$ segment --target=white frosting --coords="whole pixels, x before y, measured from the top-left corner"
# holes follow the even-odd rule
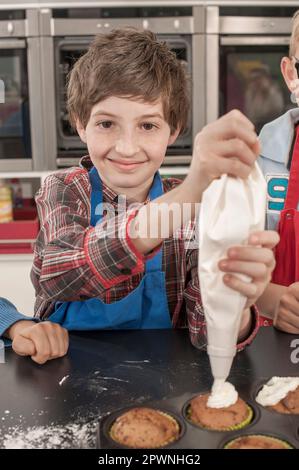
[[[299,377],[278,377],[274,376],[266,383],[258,394],[256,398],[257,403],[263,406],[270,406],[275,405],[281,400],[285,398],[290,391],[294,391],[299,385]]]
[[[213,408],[225,408],[230,406],[236,403],[238,399],[238,394],[235,388],[232,384],[221,379],[215,379],[210,396],[207,403],[207,406]]]

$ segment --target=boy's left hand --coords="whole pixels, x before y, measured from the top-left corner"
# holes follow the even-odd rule
[[[277,244],[279,240],[279,235],[274,231],[261,231],[250,234],[248,245],[231,247],[228,251],[227,258],[219,262],[219,266],[220,270],[226,273],[223,277],[224,284],[247,297],[245,308],[247,308],[254,304],[261,295],[270,281],[272,272],[275,266],[275,258],[272,250]],[[233,275],[237,273],[247,275],[252,279],[251,282],[242,281],[238,276]]]

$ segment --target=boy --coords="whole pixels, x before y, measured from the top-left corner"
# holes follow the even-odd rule
[[[36,317],[58,323],[67,329],[164,328],[189,326],[191,341],[197,346],[204,344],[204,316],[201,304],[197,270],[198,249],[187,249],[180,228],[195,216],[198,203],[204,190],[212,180],[226,173],[246,178],[251,170],[259,151],[259,146],[253,126],[241,113],[235,111],[206,127],[195,139],[193,160],[184,183],[171,179],[161,180],[158,170],[163,161],[167,146],[173,143],[186,124],[188,110],[187,85],[183,67],[166,45],[158,42],[154,33],[127,28],[113,31],[106,35],[98,35],[86,54],[79,59],[71,73],[68,86],[68,108],[71,122],[88,148],[89,155],[81,160],[80,167],[62,171],[48,177],[36,198],[41,224],[41,230],[37,240],[32,275],[32,280],[36,290]],[[257,329],[255,308],[250,309],[267,284],[274,266],[274,260],[271,249],[278,241],[276,232],[261,232],[252,236],[247,247],[234,247],[220,264],[226,285],[244,294],[248,300],[242,317],[239,339],[245,345],[251,340]],[[18,322],[6,333],[14,340],[28,328],[28,324]],[[126,210],[120,210],[117,202],[119,195],[125,195],[127,202]],[[251,283],[242,282],[233,272],[249,275],[252,279]],[[180,214],[162,211],[173,205]],[[191,214],[184,210],[184,203],[191,209]],[[107,208],[109,216],[104,214],[103,205]],[[41,325],[33,325],[36,331]]]
[[[264,126],[260,134],[261,150],[260,165],[268,183],[267,218],[267,228],[277,229],[280,235],[280,241],[275,251],[276,259],[276,266],[271,282],[258,303],[261,310],[273,317],[275,326],[284,331],[295,334],[299,334],[299,262],[297,249],[299,238],[298,212],[299,192],[299,108],[287,111],[284,115]],[[289,50],[289,57],[283,57],[281,61],[281,72],[294,100],[294,98],[299,102],[298,72],[299,68],[299,10],[294,14]]]

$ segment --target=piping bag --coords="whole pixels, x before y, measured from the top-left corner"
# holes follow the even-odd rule
[[[201,293],[207,328],[207,348],[214,382],[207,406],[218,408],[231,405],[237,401],[238,395],[232,384],[226,381],[229,375],[233,359],[236,353],[236,346],[242,315],[247,298],[241,294],[226,286],[223,282],[223,272],[218,269],[218,262],[227,257],[227,250],[233,246],[247,244],[250,233],[264,229],[266,205],[266,182],[256,162],[253,169],[246,180],[225,175],[211,183],[208,188],[204,191],[200,208],[199,225],[199,261],[198,270]],[[237,274],[244,280],[251,281],[247,276]]]

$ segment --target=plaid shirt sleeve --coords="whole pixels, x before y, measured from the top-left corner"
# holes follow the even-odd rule
[[[184,293],[184,299],[185,301],[190,338],[193,345],[198,348],[205,347],[207,342],[206,335],[206,325],[203,306],[202,305],[198,272],[198,249],[186,250],[187,260],[187,281]]]
[[[186,306],[187,316],[190,338],[193,345],[199,349],[207,347],[207,335],[205,318],[200,291],[200,286],[198,274],[198,260],[199,248],[194,248],[186,251],[187,259],[187,282],[184,294],[184,298]],[[237,344],[237,351],[241,351],[254,340],[259,328],[259,315],[257,307],[252,305],[251,310],[252,323],[250,331],[247,338],[243,339],[241,343]],[[195,224],[191,223],[191,227],[188,228],[189,233],[188,237],[190,241],[190,233],[196,229]],[[191,235],[191,240],[194,239]]]
[[[36,295],[48,300],[59,301],[83,300],[100,295],[103,291],[112,287],[136,274],[143,272],[145,260],[152,256],[143,256],[134,249],[127,232],[127,227],[130,220],[136,214],[126,210],[122,215],[105,217],[94,227],[90,227],[90,210],[89,195],[83,194],[84,184],[68,184],[64,179],[54,175],[50,175],[37,194],[36,199],[41,225],[41,229],[36,242],[33,268],[31,274],[31,278],[36,290]]]

